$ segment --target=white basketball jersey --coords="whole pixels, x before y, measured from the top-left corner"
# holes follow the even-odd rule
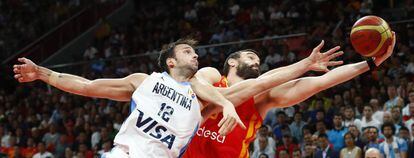
[[[142,82],[132,95],[131,106],[136,106],[130,115],[122,125],[114,140],[115,144],[120,146],[126,149],[130,157],[135,158],[150,158],[179,157],[182,155],[198,128],[199,123],[201,120],[201,115],[199,103],[195,94],[192,90],[189,82],[184,82],[180,83],[173,79],[166,73],[156,73],[154,72]]]

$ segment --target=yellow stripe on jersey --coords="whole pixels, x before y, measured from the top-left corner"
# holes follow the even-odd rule
[[[249,122],[248,130],[246,136],[244,140],[243,139],[242,147],[239,157],[240,158],[244,158],[248,156],[248,150],[247,152],[249,144],[248,143],[248,139],[252,137],[254,133],[255,132],[257,132],[253,129],[255,129],[255,125],[257,118],[256,114],[254,114],[251,118]]]

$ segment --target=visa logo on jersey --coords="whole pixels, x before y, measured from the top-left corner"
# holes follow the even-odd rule
[[[173,146],[176,136],[168,131],[167,128],[160,124],[150,116],[144,119],[144,113],[138,109],[137,109],[139,113],[138,116],[136,126],[140,129],[145,133],[150,135],[152,137],[166,144],[169,149]]]

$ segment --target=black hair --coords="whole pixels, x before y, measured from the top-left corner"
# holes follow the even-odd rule
[[[186,44],[192,47],[193,48],[196,46],[197,42],[195,39],[189,38],[182,38],[184,39],[179,39],[176,41],[163,46],[162,51],[161,49],[160,54],[158,60],[158,65],[160,69],[161,72],[165,71],[169,73],[168,64],[167,66],[166,60],[169,58],[173,58],[175,57],[175,53],[174,50],[177,45],[182,44]]]

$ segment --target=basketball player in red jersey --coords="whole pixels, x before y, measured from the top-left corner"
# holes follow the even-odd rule
[[[223,117],[219,109],[212,106],[207,106],[202,112],[203,116],[206,120],[200,127],[184,155],[184,158],[244,158],[249,157],[248,148],[249,144],[254,140],[256,131],[262,124],[263,119],[268,111],[272,108],[277,107],[281,108],[291,106],[303,101],[315,94],[319,92],[349,80],[381,64],[392,54],[395,44],[395,34],[393,31],[393,43],[382,56],[377,57],[370,63],[367,61],[341,66],[332,70],[321,76],[313,77],[306,77],[295,79],[310,70],[326,70],[329,63],[335,65],[340,63],[334,63],[328,61],[324,64],[315,66],[313,61],[317,60],[324,55],[319,52],[323,45],[322,43],[314,49],[309,57],[292,65],[272,70],[260,76],[259,63],[259,57],[251,50],[244,50],[233,53],[227,59],[224,68],[225,75],[221,76],[219,72],[213,68],[204,68],[198,71],[196,76],[217,87],[229,87],[249,78],[261,78],[276,74],[289,69],[295,69],[296,74],[287,74],[290,81],[271,88],[250,98],[241,104],[237,104],[236,100],[240,100],[239,96],[245,96],[247,95],[235,92],[231,94],[223,94],[237,106],[236,110],[247,129],[243,129],[239,127],[235,127],[234,131],[225,136],[219,136],[217,122]]]

